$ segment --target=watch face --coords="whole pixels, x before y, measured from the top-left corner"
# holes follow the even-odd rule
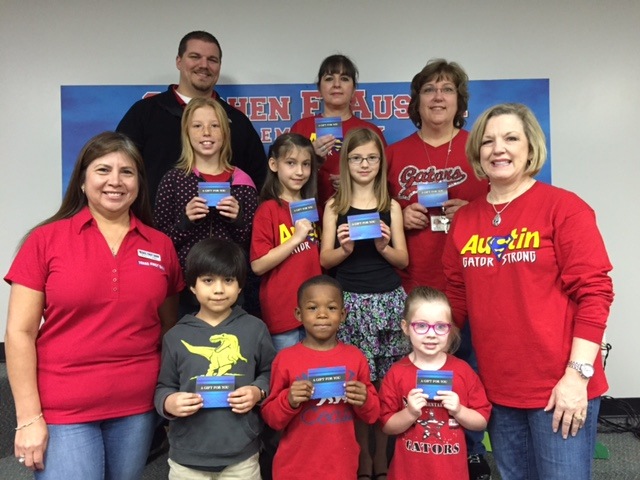
[[[583,364],[581,368],[581,372],[583,376],[587,378],[591,378],[594,374],[594,367],[591,365],[587,364]]]

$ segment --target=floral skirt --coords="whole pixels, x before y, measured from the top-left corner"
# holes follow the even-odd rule
[[[400,287],[390,292],[368,294],[344,292],[344,300],[347,316],[345,321],[338,330],[337,337],[343,343],[353,345],[359,348],[367,359],[371,373],[371,381],[381,380],[393,364],[409,353],[410,345],[400,326],[406,295],[404,288]]]

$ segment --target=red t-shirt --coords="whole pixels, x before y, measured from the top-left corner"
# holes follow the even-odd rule
[[[455,216],[443,257],[444,270],[448,280],[447,291],[457,323],[462,323],[468,315],[480,374],[489,398],[493,403],[516,408],[543,408],[547,404],[553,388],[565,373],[574,336],[599,344],[602,340],[613,296],[612,283],[608,273],[612,268],[601,236],[597,227],[593,210],[575,194],[537,181],[527,192],[512,201],[508,207],[500,204],[502,222],[497,228],[491,224],[496,213],[484,197],[463,208]],[[608,389],[599,352],[594,363],[595,374],[588,384],[588,399],[602,395]]]
[[[355,479],[357,475],[359,448],[355,435],[354,422],[355,417],[368,424],[373,424],[379,416],[380,408],[378,396],[370,380],[370,374],[366,358],[356,347],[340,343],[333,349],[326,351],[313,350],[299,343],[278,353],[272,365],[270,395],[263,403],[261,413],[266,423],[274,429],[283,432],[273,463],[273,480],[306,480],[313,477],[318,477],[324,480],[336,480]],[[337,397],[311,400],[302,404],[298,409],[293,409],[288,402],[288,395],[291,384],[296,380],[307,380],[309,368],[332,367],[345,366],[347,371],[346,381],[356,380],[366,384],[368,397],[363,406],[356,408],[347,403],[345,397]]]
[[[461,130],[451,141],[451,152],[448,154],[449,142],[435,148],[424,143],[417,133],[411,135],[387,148],[386,153],[389,166],[388,182],[391,196],[398,201],[403,209],[417,201],[417,183],[435,183],[448,181],[448,199],[461,199],[470,201],[488,192],[488,182],[477,180],[467,160],[465,150],[468,132]],[[432,232],[429,224],[424,230],[411,229],[405,231],[410,264],[403,270],[399,271],[404,289],[408,293],[416,286],[430,286],[444,291],[446,282],[442,270],[442,255],[447,235],[443,232]],[[441,208],[429,208],[429,215],[441,215]]]
[[[9,283],[16,283],[45,294],[44,322],[40,328],[36,342],[38,387],[45,420],[52,424],[82,423],[143,413],[153,409],[153,397],[160,365],[160,336],[161,328],[158,309],[167,297],[177,294],[185,286],[175,250],[171,241],[167,236],[143,224],[131,214],[130,228],[114,258],[89,209],[85,208],[70,219],[61,220],[38,228],[30,235],[18,253],[5,279]]]
[[[313,233],[303,242],[298,246],[288,258],[271,270],[261,276],[260,301],[263,318],[271,334],[283,333],[297,328],[301,326],[300,322],[294,317],[294,311],[297,304],[297,291],[301,284],[308,279],[322,273],[319,257],[319,240],[318,231],[315,227]],[[261,258],[274,248],[287,241],[295,233],[290,213],[288,202],[281,200],[282,207],[274,200],[267,200],[259,206],[254,218],[250,256],[251,261]]]
[[[325,162],[320,169],[318,173],[318,193],[319,205],[323,207],[328,199],[336,192],[330,179],[330,175],[339,175],[339,170],[340,148],[342,144],[338,144],[327,154]],[[353,115],[352,117],[342,122],[343,137],[345,137],[349,130],[356,128],[368,128],[374,131],[381,139],[385,147],[387,144],[382,132],[378,127]],[[291,128],[291,132],[300,134],[314,141],[316,140],[315,125],[315,118],[322,117],[322,115],[318,115],[314,117],[306,117],[296,122]]]
[[[419,472],[429,472],[424,478],[432,480],[468,479],[467,453],[464,430],[439,402],[430,400],[417,421],[404,433],[397,435],[394,456],[391,463],[388,476],[389,480],[411,480],[422,477]],[[416,378],[418,369],[410,360],[408,356],[393,365],[383,380],[380,395],[381,408],[380,421],[384,426],[392,416],[406,407],[406,399],[410,390],[416,388]],[[458,394],[461,405],[476,411],[488,420],[491,411],[491,407],[479,378],[467,363],[449,354],[445,363],[440,370],[453,371],[452,390]]]

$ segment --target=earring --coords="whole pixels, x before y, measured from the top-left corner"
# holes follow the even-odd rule
[[[81,185],[81,190],[84,195],[85,193],[85,189],[84,184],[82,187]]]

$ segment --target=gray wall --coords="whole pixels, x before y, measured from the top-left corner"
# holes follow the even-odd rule
[[[640,159],[637,150],[637,114],[640,110],[640,4],[637,0],[604,2],[540,0],[536,2],[459,0],[454,2],[411,0],[392,2],[372,0],[263,1],[193,0],[188,2],[138,0],[131,2],[0,0],[0,125],[1,199],[0,273],[6,274],[19,239],[29,228],[55,211],[61,199],[60,85],[163,84],[177,81],[174,59],[180,37],[195,28],[209,30],[221,40],[224,55],[222,83],[286,83],[311,82],[322,58],[338,51],[354,57],[364,82],[407,81],[432,57],[443,57],[461,62],[472,79],[550,78],[553,183],[577,193],[594,208],[614,266],[613,277],[616,294],[606,338],[614,346],[607,367],[613,397],[639,397],[640,325],[637,304],[632,303],[640,294],[640,257],[636,252],[639,245]],[[9,287],[0,287],[0,311],[7,311]],[[0,331],[4,331],[5,317],[0,315]]]

